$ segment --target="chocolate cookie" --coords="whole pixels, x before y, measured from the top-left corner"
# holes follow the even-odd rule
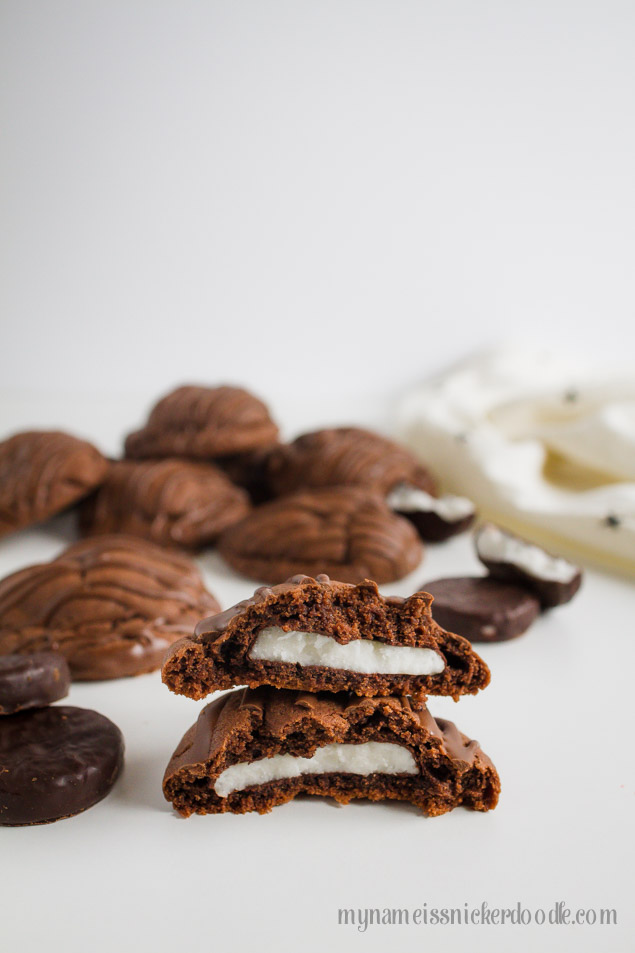
[[[472,642],[488,642],[508,640],[524,633],[540,613],[540,603],[532,593],[518,586],[502,582],[489,577],[452,577],[425,583],[425,590],[433,596],[432,611],[433,618],[442,626],[456,632]]]
[[[214,541],[222,531],[245,516],[250,507],[246,491],[232,484],[222,471],[213,465],[174,459],[153,461],[120,461],[112,464],[106,480],[96,493],[84,503],[81,516],[82,529],[89,534],[125,533],[145,538],[159,544],[195,549]]]
[[[484,812],[496,806],[501,786],[495,767],[476,742],[469,739],[449,721],[434,719],[426,709],[414,710],[406,697],[360,698],[343,694],[308,694],[268,688],[227,693],[203,709],[195,725],[185,735],[165,771],[163,788],[165,796],[182,815],[256,811],[263,814],[301,794],[328,796],[343,804],[357,797],[372,800],[392,799],[411,802],[429,816],[444,814],[459,805]]]
[[[22,713],[0,720],[0,825],[9,826],[41,824],[76,815],[94,805],[110,792],[120,772],[123,762],[124,745],[120,730],[109,719],[91,710],[64,706],[56,706]]]
[[[346,427],[322,430],[302,435],[289,444],[280,446],[271,453],[268,462],[268,478],[273,492],[279,495],[291,493],[299,489],[330,487],[338,485],[364,487],[384,496],[398,484],[405,483],[435,494],[435,483],[429,472],[409,451],[383,436],[358,428]]]
[[[399,579],[417,567],[422,557],[422,548],[418,535],[410,523],[390,511],[381,498],[359,487],[335,487],[302,492],[264,504],[226,531],[219,540],[218,549],[232,568],[249,578],[275,583],[297,573],[316,575],[324,572],[348,582],[358,582],[367,577],[382,583]]]
[[[66,660],[60,654],[52,652],[38,652],[30,655],[16,655],[0,656],[0,715],[11,715],[24,709],[44,707],[65,697],[70,687],[70,673]]]
[[[554,556],[537,546],[504,530],[492,523],[486,523],[475,533],[475,545],[477,556],[489,571],[492,577],[527,587],[537,595],[544,608],[550,608],[570,601],[580,588],[583,574],[579,568],[561,557]]]
[[[240,388],[225,386],[211,388],[199,386],[182,386],[165,396],[154,406],[144,428],[128,436],[125,442],[125,453],[128,458],[147,458],[171,456],[199,459],[209,459],[241,453],[268,446],[277,440],[278,430],[264,403],[247,391]]]
[[[59,432],[32,431],[19,433],[0,443],[0,536],[45,520],[70,506],[88,494],[104,480],[109,464],[98,450],[89,443],[67,434]]]
[[[270,455],[280,445],[276,443],[269,447],[260,448],[256,450],[241,454],[219,458],[215,462],[227,475],[232,482],[246,489],[253,503],[257,504],[267,501],[273,497],[268,478],[268,460]]]
[[[84,540],[68,548],[55,560],[18,571],[0,582],[0,656],[53,649],[65,655],[74,679],[97,680],[140,674],[159,667],[167,649],[173,642],[189,633],[199,618],[219,610],[218,603],[206,590],[195,566],[185,558],[133,537],[113,535]]]
[[[315,692],[321,690],[348,691],[367,696],[407,693],[419,697],[427,693],[454,696],[475,692],[489,684],[489,670],[465,639],[444,630],[431,619],[429,594],[421,591],[407,598],[380,596],[376,584],[368,580],[356,586],[329,580],[328,576],[297,576],[276,587],[257,589],[253,597],[198,625],[194,634],[173,645],[163,665],[163,680],[173,692],[199,699],[216,690],[246,684],[252,687],[267,685]]]

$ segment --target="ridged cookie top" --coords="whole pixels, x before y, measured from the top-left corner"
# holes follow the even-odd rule
[[[362,488],[352,486],[309,490],[275,500],[259,507],[224,533],[219,542],[219,550],[228,563],[243,575],[266,582],[277,583],[298,572],[314,576],[323,573],[353,583],[370,577],[380,583],[393,581],[406,575],[419,564],[423,551],[417,532],[409,522],[391,511],[381,497]]]
[[[51,562],[28,567],[0,581],[0,655],[54,649],[65,655],[74,678],[93,680],[132,675],[158,668],[169,645],[190,632],[198,619],[219,610],[218,603],[205,588],[196,567],[187,559],[136,538],[114,535],[80,541]]]
[[[352,638],[372,638],[372,629],[381,630],[387,641],[398,640],[408,626],[436,627],[431,618],[430,606],[432,599],[428,593],[421,591],[407,597],[381,595],[375,582],[367,579],[357,585],[333,580],[326,574],[320,574],[315,578],[302,574],[298,574],[277,585],[258,587],[252,596],[217,614],[199,622],[195,630],[195,637],[202,640],[231,638],[233,632],[248,616],[267,620],[270,612],[283,607],[290,620],[295,617],[298,625],[310,624],[306,617],[307,606],[317,606],[322,617],[322,631],[326,631],[347,642]]]
[[[280,446],[273,451],[268,460],[268,477],[272,490],[280,496],[305,487],[323,487],[339,485],[356,485],[374,489],[383,496],[399,483],[405,482],[434,494],[435,490],[434,480],[429,473],[408,450],[382,436],[360,428],[347,427],[320,430],[302,435],[289,444]]]
[[[206,459],[241,453],[274,443],[278,434],[278,428],[272,420],[264,403],[246,390],[230,386],[208,387],[186,385],[178,388],[164,397],[154,406],[144,427],[128,436],[125,443],[126,457],[136,458],[172,456]]]
[[[42,521],[63,510],[86,495],[103,481],[108,469],[108,462],[92,444],[63,432],[31,431],[16,434],[0,443],[0,535],[5,535],[28,525]]]
[[[243,689],[226,694],[206,706],[200,714],[196,732],[185,739],[173,755],[166,777],[184,765],[213,759],[237,737],[246,753],[254,740],[266,738],[284,745],[286,738],[304,736],[315,738],[319,745],[347,741],[347,737],[356,726],[370,722],[387,723],[395,716],[404,732],[408,727],[414,744],[428,737],[435,740],[450,758],[470,764],[477,758],[491,764],[477,742],[464,736],[452,722],[434,718],[426,707],[414,708],[406,696],[362,697],[346,693],[312,693],[262,687],[255,689]]]
[[[82,512],[82,527],[85,532],[95,534],[121,532],[149,539],[159,544],[196,548],[212,541],[225,529],[246,515],[250,507],[246,492],[232,483],[221,470],[211,464],[168,458],[163,460],[138,461],[124,460],[112,464],[106,480],[94,496],[85,503]]]

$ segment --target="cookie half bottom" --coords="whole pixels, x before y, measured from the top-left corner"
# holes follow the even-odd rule
[[[435,720],[425,708],[415,710],[405,696],[362,698],[348,694],[311,693],[261,688],[229,692],[203,709],[196,724],[186,733],[166,769],[163,786],[165,796],[182,815],[256,811],[263,814],[301,794],[328,796],[345,803],[357,797],[372,800],[394,799],[410,802],[432,817],[461,805],[484,812],[496,806],[501,785],[495,767],[476,742],[466,737],[450,721]]]

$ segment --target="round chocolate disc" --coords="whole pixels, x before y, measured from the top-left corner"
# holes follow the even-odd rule
[[[70,682],[70,673],[67,662],[62,655],[52,652],[39,652],[28,655],[14,654],[0,657],[0,715],[9,715],[28,708],[44,707],[65,697],[68,693]]]
[[[435,597],[431,607],[433,619],[445,629],[462,636],[473,642],[490,642],[507,640],[520,635],[526,631],[540,612],[540,602],[532,593],[520,587],[487,577],[454,577],[440,579],[424,584],[421,588]]]
[[[98,802],[110,792],[122,767],[124,747],[122,733],[110,720],[95,711],[67,706],[57,706],[20,713],[0,720],[0,825],[13,826],[45,823],[78,814]]]

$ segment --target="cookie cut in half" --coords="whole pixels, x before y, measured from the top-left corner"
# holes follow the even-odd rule
[[[381,596],[375,582],[367,580],[357,586],[331,580],[325,574],[314,578],[298,575],[275,587],[258,589],[251,598],[198,624],[194,636],[182,639],[170,649],[163,666],[163,681],[173,692],[200,699],[217,690],[242,685],[253,687],[264,685],[307,691],[349,691],[362,696],[409,694],[417,698],[430,694],[458,696],[475,693],[489,684],[490,671],[465,638],[443,630],[430,616],[431,597],[423,591],[406,598]]]
[[[443,814],[460,805],[483,812],[495,808],[501,786],[495,767],[476,742],[463,735],[452,722],[433,718],[426,709],[414,709],[406,697],[359,697],[346,694],[314,694],[262,688],[228,693],[204,708],[194,726],[186,733],[166,769],[163,785],[164,795],[182,815],[256,811],[263,814],[301,794],[329,796],[344,804],[357,797],[377,801],[387,799],[408,801],[430,816]]]

